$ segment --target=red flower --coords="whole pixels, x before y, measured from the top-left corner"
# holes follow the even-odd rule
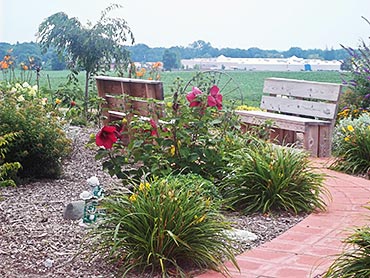
[[[151,126],[152,126],[153,129],[156,129],[157,128],[157,124],[153,119],[149,119],[151,120],[149,121]]]
[[[201,105],[201,102],[196,100],[197,96],[202,94],[203,92],[198,89],[200,88],[194,87],[193,87],[191,92],[190,92],[186,95],[186,99],[190,102],[190,107],[196,107]]]
[[[208,97],[207,101],[207,105],[211,107],[217,107],[218,110],[221,110],[222,108],[222,96],[219,92],[219,88],[215,85],[210,89],[210,94]]]
[[[74,107],[76,104],[76,102],[72,100],[70,103],[71,107]]]
[[[157,125],[157,124],[153,119],[149,119],[151,120],[149,121],[152,128],[151,132],[151,136],[158,136]]]
[[[111,149],[113,145],[117,140],[117,128],[114,126],[104,126],[98,133],[96,136],[96,143],[98,146],[102,146],[106,148],[107,149]]]

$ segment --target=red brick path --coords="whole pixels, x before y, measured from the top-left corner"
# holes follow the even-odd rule
[[[327,175],[325,182],[332,196],[332,200],[328,201],[328,208],[326,212],[314,213],[275,239],[238,256],[237,260],[241,270],[239,273],[229,262],[227,265],[233,277],[242,278],[296,278],[319,277],[328,267],[335,258],[336,254],[340,253],[344,247],[342,240],[351,233],[349,229],[369,223],[370,211],[364,208],[370,200],[370,181],[329,170],[325,168],[326,160],[314,160],[322,172]],[[221,274],[210,271],[196,277],[198,278],[222,278]]]

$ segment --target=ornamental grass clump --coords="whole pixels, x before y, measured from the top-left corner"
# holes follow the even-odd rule
[[[237,266],[233,252],[233,247],[226,231],[230,229],[230,224],[224,220],[214,204],[215,200],[207,191],[203,192],[203,186],[206,182],[201,178],[197,179],[189,176],[185,177],[170,175],[164,178],[156,179],[135,184],[133,192],[128,194],[120,190],[105,198],[101,207],[106,211],[106,215],[93,231],[92,234],[97,244],[96,252],[118,266],[124,276],[131,271],[148,272],[154,275],[161,273],[162,277],[167,277],[171,274],[186,277],[185,270],[208,268],[227,275],[227,269],[222,260],[230,260]]]
[[[333,152],[336,157],[336,159],[331,166],[332,169],[352,174],[357,174],[369,176],[370,172],[370,115],[367,113],[363,113],[358,119],[352,119],[348,118],[341,120],[335,128],[333,140],[333,146],[334,144]]]
[[[291,211],[296,213],[303,212],[309,212],[317,209],[324,210],[326,206],[324,199],[324,194],[329,194],[323,185],[323,176],[315,172],[309,164],[308,154],[299,150],[292,148],[278,146],[259,140],[253,140],[248,146],[235,151],[230,155],[228,164],[224,170],[227,174],[221,181],[222,190],[225,200],[232,208],[248,213],[254,212]]]

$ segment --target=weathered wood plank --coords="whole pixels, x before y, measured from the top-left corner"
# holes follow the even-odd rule
[[[320,126],[319,129],[319,143],[318,156],[321,157],[329,157],[331,156],[332,142],[332,137],[331,139],[332,131],[332,126],[328,125],[324,126]]]
[[[296,116],[281,114],[271,112],[261,111],[253,111],[239,110],[235,110],[235,113],[239,115],[243,122],[248,123],[252,123],[251,119],[255,118],[259,118],[265,121],[270,119],[276,121],[289,121],[294,122],[298,124],[313,124],[324,125],[332,123],[330,122],[332,121],[324,120],[320,120],[311,118],[307,118]]]
[[[150,98],[161,100],[164,100],[163,83],[160,81],[146,80],[127,78],[113,77],[99,76],[95,77],[98,90],[99,96],[103,97],[107,94],[116,95],[120,95],[124,94],[135,97]]]
[[[267,94],[283,95],[286,96],[302,98],[321,100],[336,102],[339,100],[339,96],[342,89],[342,85],[340,84],[321,82],[317,82],[300,80],[296,80],[280,78],[269,78],[265,79],[263,92]]]
[[[313,156],[317,157],[318,155],[319,135],[319,126],[308,126],[306,132],[304,133],[303,144],[304,148]]]
[[[337,105],[332,103],[317,102],[311,101],[302,100],[286,98],[277,97],[269,96],[263,96],[262,98],[260,108],[281,113],[286,113],[305,116],[310,117],[314,117],[326,119],[331,119],[335,118],[336,114]]]

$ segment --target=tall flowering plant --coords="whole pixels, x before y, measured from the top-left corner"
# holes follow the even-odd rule
[[[344,95],[341,99],[343,104],[342,111],[338,115],[340,119],[346,117],[357,118],[364,112],[369,111],[370,107],[370,51],[369,44],[364,41],[363,40],[357,49],[349,47],[341,46],[349,53],[349,74],[346,74],[343,79],[343,83],[347,85],[351,89],[344,94]],[[368,20],[364,18],[366,22],[370,24]]]
[[[177,93],[181,91],[182,81],[177,78],[172,89],[174,98],[164,106],[166,117],[159,119],[148,119],[141,117],[124,118],[125,130],[121,131],[120,123],[115,127],[105,127],[98,133],[96,144],[102,147],[98,152],[97,159],[104,159],[103,165],[112,174],[122,178],[127,176],[139,178],[145,171],[158,176],[166,175],[171,172],[193,172],[208,178],[216,178],[223,161],[223,154],[228,149],[227,144],[231,144],[233,133],[239,132],[239,125],[237,117],[232,111],[223,106],[223,98],[217,85],[211,84],[206,91],[195,87],[184,95]],[[131,135],[131,140],[127,147],[119,140],[125,133]],[[103,131],[110,129],[110,135],[103,138],[101,135]]]

